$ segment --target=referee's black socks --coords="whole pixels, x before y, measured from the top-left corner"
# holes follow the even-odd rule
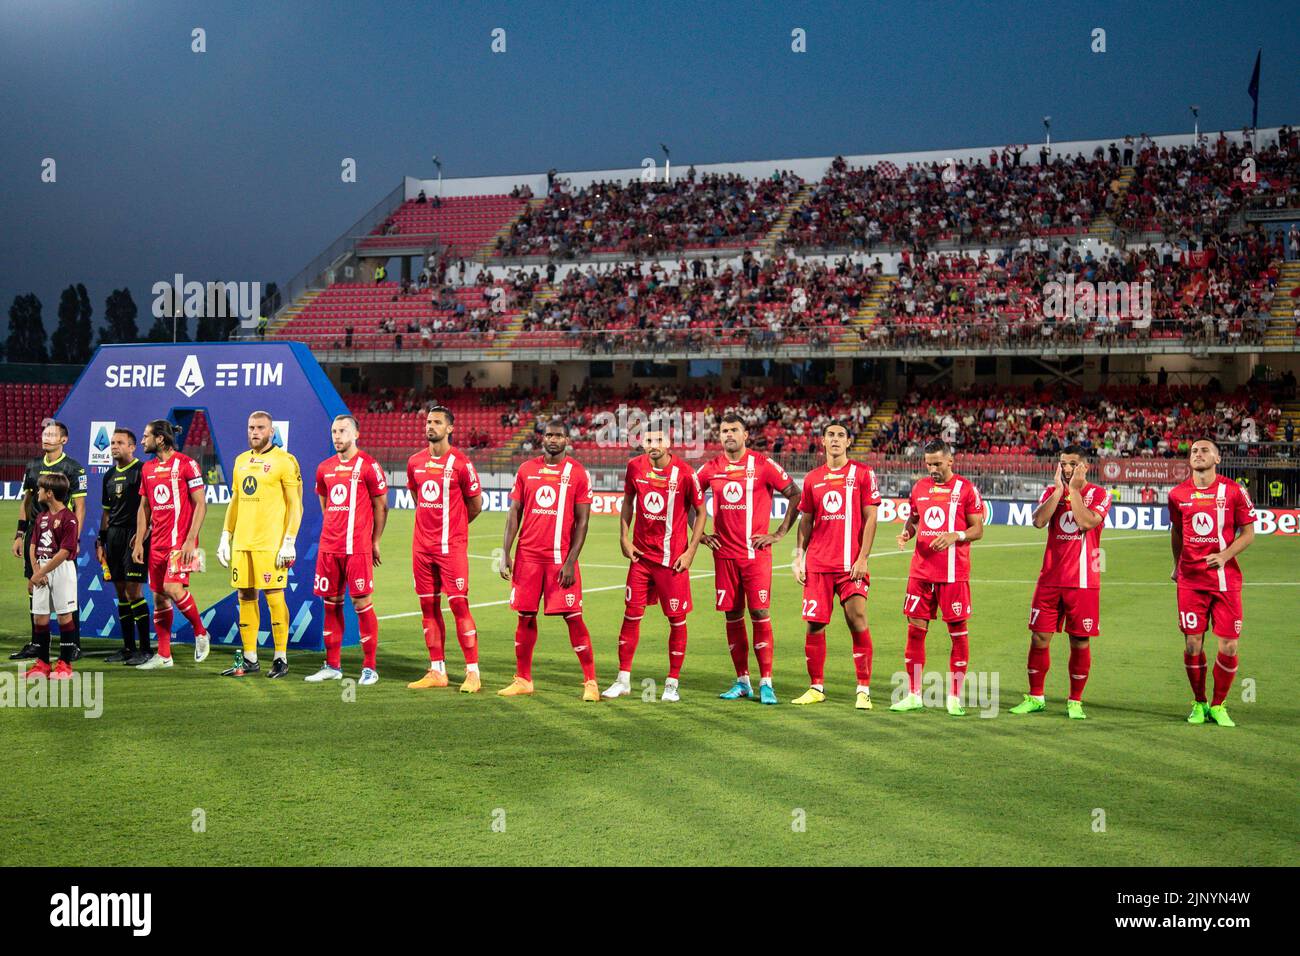
[[[150,618],[147,601],[143,597],[131,605],[136,630],[138,634],[139,646],[140,651],[146,654],[150,653]]]
[[[131,601],[125,599],[120,599],[116,602],[124,648],[127,652],[134,652],[136,648],[136,631],[135,616]]]

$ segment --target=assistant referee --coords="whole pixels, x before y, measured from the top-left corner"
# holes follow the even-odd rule
[[[137,437],[127,428],[117,427],[111,436],[110,449],[114,466],[104,473],[102,481],[102,508],[96,551],[100,564],[106,566],[117,596],[117,609],[124,646],[106,658],[106,662],[138,666],[151,657],[149,608],[142,591],[147,569],[144,564],[135,562],[132,555],[142,484],[143,464],[134,455]]]

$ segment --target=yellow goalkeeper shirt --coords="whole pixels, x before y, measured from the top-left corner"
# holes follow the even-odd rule
[[[273,446],[265,452],[246,451],[237,457],[232,474],[232,494],[224,526],[232,535],[231,551],[278,551],[286,534],[296,535],[302,518],[302,480],[299,465],[295,457],[280,448]]]

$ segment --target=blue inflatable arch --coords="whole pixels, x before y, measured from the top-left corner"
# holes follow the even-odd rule
[[[235,457],[247,449],[247,415],[261,408],[271,413],[276,425],[276,441],[297,458],[304,477],[303,518],[298,537],[298,559],[289,575],[286,597],[290,613],[290,647],[315,651],[323,648],[321,603],[311,592],[322,517],[314,486],[315,467],[334,452],[329,430],[334,417],[348,410],[308,348],[300,343],[199,343],[195,344],[110,345],[99,348],[56,413],[70,431],[67,452],[87,469],[86,526],[82,531],[77,561],[83,637],[110,637],[119,633],[114,589],[104,582],[94,553],[101,512],[102,474],[112,466],[107,441],[118,424],[131,429],[139,438],[147,421],[166,418],[178,426],[178,448],[182,451],[196,412],[204,412],[224,479],[231,475]],[[237,600],[233,591],[201,614],[215,644],[237,644]],[[192,642],[192,628],[177,614],[173,639]],[[228,500],[228,489],[207,488],[209,504]],[[269,617],[263,601],[261,643],[270,644]],[[208,575],[227,575],[212,553],[207,556]],[[354,623],[348,627],[349,644],[357,643]],[[148,460],[141,446],[136,456]]]

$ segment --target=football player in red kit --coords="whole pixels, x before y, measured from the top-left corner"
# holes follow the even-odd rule
[[[1180,626],[1185,636],[1184,663],[1195,701],[1187,722],[1202,725],[1207,719],[1222,727],[1234,726],[1224,703],[1238,667],[1238,643],[1243,625],[1242,574],[1236,557],[1253,543],[1255,514],[1249,495],[1237,482],[1217,474],[1220,457],[1216,442],[1203,438],[1192,443],[1189,453],[1191,476],[1169,492],[1168,507],[1174,567],[1171,577],[1176,583]],[[1212,629],[1218,640],[1212,700],[1206,700],[1206,658],[1203,646],[1206,631]]]
[[[806,658],[811,687],[792,703],[804,705],[825,701],[824,668],[826,653],[826,626],[831,621],[833,601],[839,601],[851,634],[857,682],[856,709],[871,710],[870,681],[873,646],[867,621],[868,561],[875,535],[880,495],[874,470],[847,457],[851,442],[846,426],[834,422],[823,427],[822,441],[827,461],[806,474],[799,509],[801,514],[794,568],[795,577],[803,586],[803,619],[807,622]]]
[[[772,574],[772,546],[790,531],[798,517],[799,488],[778,463],[746,447],[748,433],[742,417],[732,411],[722,416],[718,431],[724,452],[702,466],[697,475],[703,493],[712,495],[714,532],[705,535],[702,542],[714,552],[716,609],[725,612],[727,642],[737,677],[732,687],[719,695],[723,699],[754,698],[749,673],[749,647],[744,617],[747,606],[753,626],[755,655],[760,669],[759,703],[775,705],[778,699],[772,686],[774,643],[770,613]],[[787,498],[787,511],[775,534],[769,527],[774,493]]]
[[[679,676],[687,646],[687,615],[692,608],[689,570],[704,530],[706,518],[703,495],[693,470],[669,450],[669,434],[657,424],[651,424],[641,440],[646,453],[631,460],[627,466],[619,536],[623,554],[631,561],[625,588],[625,613],[619,636],[619,670],[615,682],[601,695],[610,699],[630,694],[631,668],[639,639],[641,622],[647,606],[657,601],[669,623],[669,666],[661,701],[679,701]]]
[[[318,465],[314,484],[323,515],[314,580],[314,593],[323,599],[326,660],[318,672],[304,678],[307,683],[341,679],[341,648],[344,636],[344,594],[350,592],[358,623],[364,660],[359,685],[372,685],[379,680],[376,664],[378,621],[373,604],[374,566],[381,564],[379,546],[387,518],[387,481],[379,462],[357,447],[359,427],[352,415],[338,415],[332,423],[331,437],[337,453]]]
[[[1103,487],[1087,482],[1088,466],[1083,447],[1071,444],[1061,451],[1053,484],[1044,489],[1032,520],[1036,528],[1049,530],[1045,552],[1029,613],[1030,644],[1027,668],[1030,689],[1021,703],[1011,708],[1011,714],[1028,714],[1045,710],[1044,684],[1050,665],[1050,643],[1053,634],[1064,630],[1070,642],[1068,716],[1073,719],[1085,719],[1081,698],[1091,667],[1090,638],[1100,635],[1100,542],[1104,521],[1113,500]]]
[[[919,710],[924,706],[920,693],[925,657],[925,642],[929,621],[941,616],[947,624],[951,640],[946,711],[953,717],[966,716],[960,702],[968,663],[968,619],[971,613],[969,579],[970,565],[969,544],[982,538],[984,526],[984,503],[973,483],[953,471],[952,449],[943,441],[932,441],[924,447],[924,461],[928,474],[914,485],[910,497],[910,514],[903,530],[896,538],[900,550],[916,537],[903,608],[908,624],[905,662],[910,692],[889,709],[896,712]]]
[[[449,686],[445,663],[445,625],[440,605],[440,595],[446,594],[467,669],[459,691],[473,694],[481,689],[476,624],[469,608],[468,526],[482,511],[482,492],[478,472],[465,454],[449,443],[454,430],[454,413],[443,405],[431,405],[426,413],[425,434],[429,446],[409,458],[407,468],[407,485],[415,502],[416,516],[412,555],[415,590],[420,604],[424,637],[431,664],[423,677],[406,685],[414,690]]]
[[[542,440],[543,454],[521,465],[512,488],[504,538],[500,575],[511,583],[510,606],[518,615],[515,642],[517,669],[512,683],[498,692],[501,697],[533,694],[532,660],[538,634],[537,609],[541,601],[545,615],[562,615],[568,627],[571,644],[581,664],[584,681],[582,700],[592,702],[600,701],[590,635],[582,617],[582,589],[578,559],[587,534],[592,498],[589,477],[581,464],[567,455],[567,431],[562,421],[553,420],[545,426]],[[518,548],[511,560],[511,549],[518,532]]]
[[[142,491],[132,557],[135,564],[146,564],[149,587],[154,594],[155,654],[137,669],[148,670],[173,666],[171,651],[173,607],[177,608],[191,625],[195,642],[194,655],[196,662],[202,662],[209,654],[210,640],[195,601],[188,589],[190,569],[193,565],[200,531],[206,512],[204,480],[197,462],[176,450],[174,426],[167,420],[154,420],[146,425],[143,435],[144,450],[156,458],[143,466],[141,481]]]

